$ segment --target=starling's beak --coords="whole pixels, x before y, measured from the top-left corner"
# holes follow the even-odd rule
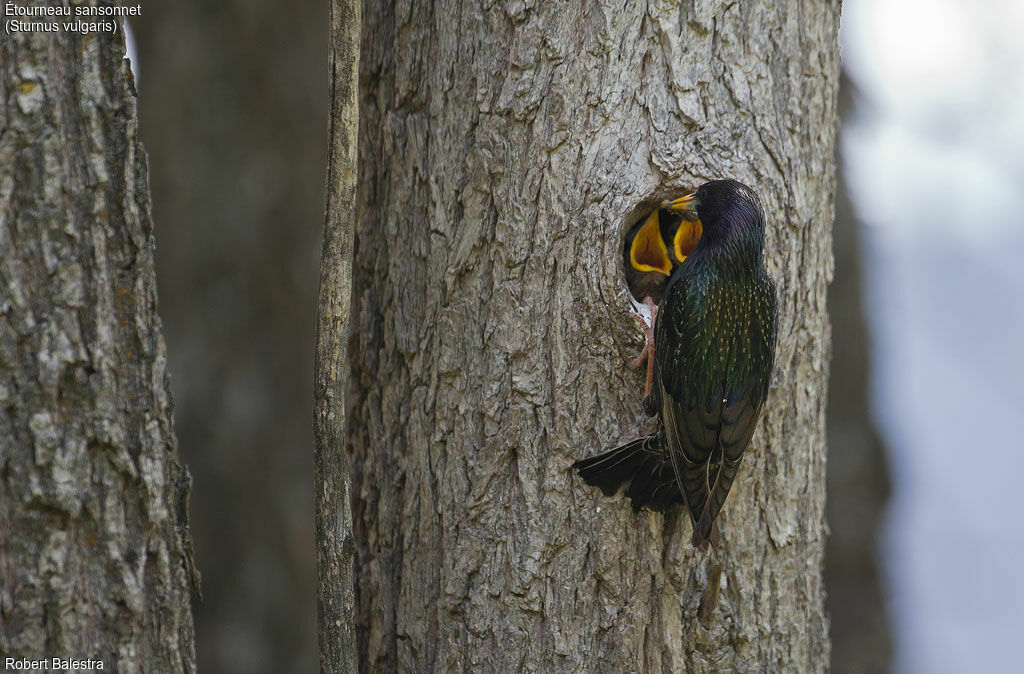
[[[700,201],[696,198],[696,192],[694,192],[674,200],[664,200],[661,207],[677,213],[694,213]]]
[[[673,244],[674,252],[678,261],[682,262],[694,250],[702,235],[703,229],[702,224],[697,215],[696,209],[700,204],[695,191],[682,197],[672,200],[664,200],[660,206],[664,209],[682,215],[683,220],[675,233]]]

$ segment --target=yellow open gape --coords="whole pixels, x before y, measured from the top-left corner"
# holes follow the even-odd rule
[[[627,235],[623,251],[623,259],[626,284],[633,297],[638,301],[642,301],[649,296],[656,304],[663,295],[673,271],[693,252],[702,235],[702,226],[686,197],[672,201],[665,201],[638,220],[630,219],[633,223]],[[639,210],[641,214],[647,209]]]
[[[673,238],[674,251],[678,262],[682,262],[696,247],[702,235],[702,225],[699,219],[691,221],[683,219],[680,224]]]
[[[666,275],[670,273],[672,265],[668,255],[668,250],[662,237],[658,210],[654,210],[649,216],[633,240],[630,252],[631,263],[638,271],[659,272]]]

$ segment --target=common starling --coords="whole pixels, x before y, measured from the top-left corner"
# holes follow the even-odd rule
[[[612,496],[625,482],[635,510],[644,507],[661,510],[681,501],[687,508],[693,527],[692,544],[702,550],[721,542],[716,520],[732,484],[766,398],[773,367],[777,319],[775,286],[763,265],[765,218],[760,202],[751,189],[731,179],[705,183],[696,192],[662,205],[663,209],[677,213],[695,210],[704,231],[694,251],[672,272],[655,324],[655,403],[661,429],[655,434],[573,464],[584,480]]]
[[[694,249],[701,236],[702,228],[701,222],[691,213],[676,213],[669,209],[656,209],[638,221],[627,234],[624,245],[623,258],[627,286],[633,297],[649,307],[650,320],[638,312],[634,314],[647,338],[645,346],[633,363],[634,368],[647,363],[644,398],[648,398],[652,387],[654,359],[654,344],[653,323],[657,313],[656,305],[661,301],[672,272]]]

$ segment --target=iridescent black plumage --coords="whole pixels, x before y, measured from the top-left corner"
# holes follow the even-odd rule
[[[642,437],[600,455],[578,461],[573,465],[587,484],[599,487],[606,496],[613,496],[626,480],[630,481],[625,495],[631,499],[634,511],[638,511],[643,507],[655,510],[664,510],[671,506],[685,503],[677,482],[673,466],[665,452],[665,436],[663,432],[652,436]]]
[[[737,182],[725,180],[706,183],[692,195],[671,202],[670,209],[687,210],[695,207],[704,231],[696,248],[671,275],[655,324],[656,359],[653,396],[663,432],[575,464],[584,480],[610,492],[627,482],[634,507],[664,508],[679,500],[686,504],[693,526],[693,545],[704,549],[709,541],[717,546],[719,536],[715,521],[731,487],[768,391],[774,359],[776,324],[775,286],[763,266],[764,214],[754,191]],[[664,495],[665,465],[671,465],[678,492],[671,498]]]

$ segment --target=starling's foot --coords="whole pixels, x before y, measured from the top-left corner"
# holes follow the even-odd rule
[[[633,367],[639,367],[646,359],[647,365],[647,369],[644,393],[643,397],[645,401],[649,397],[652,387],[654,366],[655,350],[653,325],[657,314],[657,307],[651,298],[647,297],[644,303],[650,308],[651,314],[650,325],[642,315],[635,313],[631,314],[640,323],[642,331],[646,334],[646,342],[640,354],[633,362]]]

